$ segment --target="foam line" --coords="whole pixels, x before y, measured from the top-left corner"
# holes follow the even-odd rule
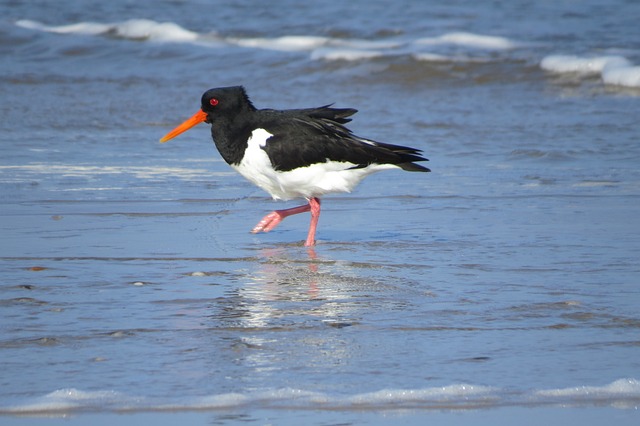
[[[250,404],[254,405],[290,409],[294,407],[321,410],[351,409],[370,410],[414,408],[425,409],[463,409],[485,407],[573,404],[592,405],[608,405],[618,408],[631,408],[640,404],[640,381],[632,378],[625,378],[600,386],[580,386],[517,392],[494,387],[465,384],[454,384],[446,386],[411,389],[387,389],[350,395],[331,394],[292,388],[271,389],[242,393],[228,393],[189,398],[177,397],[174,401],[156,400],[142,396],[134,397],[114,391],[85,391],[72,388],[61,389],[17,405],[0,407],[0,414],[48,414],[81,410],[126,410],[134,412],[172,410],[199,410],[242,407]]]
[[[634,66],[626,57],[614,55],[584,57],[572,55],[549,55],[541,61],[540,66],[543,70],[554,73],[574,73],[580,75],[600,75],[605,84],[629,87],[640,87],[640,66]]]

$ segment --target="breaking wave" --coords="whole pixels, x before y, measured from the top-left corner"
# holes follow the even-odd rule
[[[404,57],[421,62],[481,63],[502,60],[511,52],[531,45],[505,37],[456,31],[435,36],[412,38],[393,36],[380,40],[374,40],[308,35],[288,35],[276,37],[249,37],[223,36],[214,31],[203,33],[194,32],[172,22],[160,22],[144,19],[132,19],[127,21],[112,23],[82,22],[66,25],[52,26],[31,20],[17,20],[14,25],[25,29],[53,33],[111,37],[134,41],[145,41],[163,43],[187,43],[208,48],[243,48],[295,53],[307,53],[312,61],[364,61],[382,58]],[[574,74],[580,77],[599,76],[604,84],[632,88],[640,88],[640,66],[632,64],[627,58],[617,55],[584,56],[552,54],[538,61],[541,69],[552,74]]]
[[[141,396],[133,396],[114,391],[85,391],[72,388],[57,390],[43,396],[10,406],[0,407],[0,414],[42,415],[84,410],[141,412],[146,411],[176,411],[230,409],[246,406],[252,406],[289,409],[340,410],[387,410],[410,409],[428,410],[486,408],[510,406],[570,405],[575,406],[606,405],[623,409],[636,408],[640,402],[640,381],[630,378],[617,380],[604,386],[581,386],[566,388],[536,390],[528,392],[516,392],[493,387],[463,384],[417,389],[388,389],[351,395],[335,395],[292,388],[272,389],[247,393],[229,393],[207,396],[160,401]]]
[[[587,57],[583,56],[567,55],[549,55],[542,60],[540,65],[542,69],[552,73],[562,74],[573,73],[578,75],[589,76],[595,75],[600,76],[605,84],[630,87],[640,87],[640,66],[634,65],[626,58],[622,56],[613,55]]]
[[[340,61],[354,61],[389,56],[397,56],[408,55],[420,61],[466,60],[467,56],[471,60],[473,55],[480,55],[484,52],[516,49],[520,44],[507,38],[464,32],[456,32],[446,33],[439,36],[414,39],[369,40],[305,35],[289,35],[277,37],[223,37],[213,31],[209,33],[197,33],[170,22],[162,23],[144,19],[134,19],[118,23],[106,23],[86,22],[57,26],[50,26],[33,20],[18,20],[15,24],[21,28],[52,33],[115,37],[138,41],[148,41],[172,43],[190,43],[212,47],[231,46],[287,52],[309,52],[311,60]],[[467,54],[459,55],[460,48]],[[454,56],[452,50],[457,51]]]

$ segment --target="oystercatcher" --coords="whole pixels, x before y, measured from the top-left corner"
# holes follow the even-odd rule
[[[356,136],[344,125],[357,110],[350,108],[338,109],[327,105],[316,108],[281,110],[255,108],[242,86],[209,89],[202,95],[200,111],[159,140],[164,143],[203,121],[210,124],[212,136],[218,150],[225,161],[247,179],[270,194],[276,200],[282,199],[305,198],[309,204],[282,210],[276,210],[264,217],[253,229],[253,233],[270,231],[288,216],[311,211],[311,221],[305,246],[315,245],[315,234],[320,212],[320,196],[336,192],[349,192],[367,175],[384,169],[402,169],[408,171],[429,172],[429,169],[414,162],[429,161],[421,155],[421,150],[409,147],[382,143]]]

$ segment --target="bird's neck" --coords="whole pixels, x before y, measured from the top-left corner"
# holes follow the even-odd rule
[[[227,163],[231,165],[236,165],[240,163],[247,147],[247,142],[251,134],[250,125],[246,122],[231,118],[222,117],[212,120],[211,132],[214,142],[220,154]]]

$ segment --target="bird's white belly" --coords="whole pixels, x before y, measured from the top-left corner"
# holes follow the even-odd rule
[[[247,148],[240,164],[231,166],[247,179],[270,194],[275,199],[312,198],[335,192],[349,192],[366,176],[376,171],[398,167],[390,164],[374,165],[362,168],[353,168],[354,164],[347,162],[339,162],[329,161],[287,171],[275,171],[269,158],[263,149],[267,139],[273,135],[263,129],[255,129],[249,139]]]

